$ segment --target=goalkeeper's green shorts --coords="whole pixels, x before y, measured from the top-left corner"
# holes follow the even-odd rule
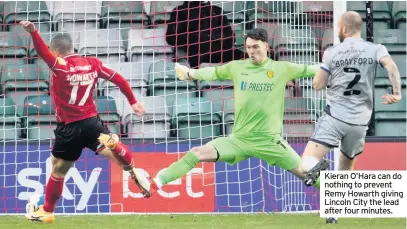
[[[231,135],[227,137],[220,137],[207,143],[215,147],[219,154],[219,158],[218,161],[224,161],[231,165],[235,164],[243,160],[253,157],[261,159],[265,161],[270,165],[276,165],[286,170],[291,170],[298,167],[301,161],[301,157],[297,154],[281,136],[276,136],[270,139],[270,137],[262,139],[263,138],[258,138],[255,140],[248,140],[242,136],[235,136]]]

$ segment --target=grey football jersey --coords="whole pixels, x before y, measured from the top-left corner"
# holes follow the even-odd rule
[[[358,125],[367,125],[371,117],[373,106],[373,101],[374,83],[377,65],[382,57],[389,55],[388,51],[383,45],[367,42],[360,38],[346,38],[343,42],[328,49],[324,53],[321,68],[330,73],[328,81],[327,98],[327,103],[330,107],[329,111],[331,116],[347,123]]]

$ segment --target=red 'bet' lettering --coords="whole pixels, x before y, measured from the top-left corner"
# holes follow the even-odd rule
[[[200,163],[185,176],[165,186],[152,197],[148,199],[144,199],[133,181],[128,177],[128,173],[123,171],[116,165],[112,164],[111,169],[111,206],[112,212],[205,212],[213,212],[214,208],[214,163],[208,163],[204,165]],[[177,161],[182,156],[175,153],[171,154],[161,153],[133,153],[136,168],[147,176],[154,177],[161,171],[168,167],[171,163]]]

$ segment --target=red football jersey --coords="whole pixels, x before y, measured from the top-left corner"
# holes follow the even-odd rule
[[[110,81],[119,87],[119,88],[126,97],[131,105],[137,102],[127,81],[117,72],[106,66],[98,59],[94,57],[83,57],[75,53],[62,57],[56,57],[48,48],[39,35],[37,31],[31,33],[33,44],[39,56],[43,58],[52,71],[51,86],[51,94],[55,108],[57,122],[63,122],[66,124],[77,121],[96,116],[97,112],[96,106],[92,97],[98,78],[103,78]]]
[[[111,79],[114,75],[115,71],[109,68],[104,67],[96,58],[90,57],[82,57],[77,54],[73,54],[62,58],[56,58],[55,64],[51,68],[53,75],[51,79],[51,95],[54,102],[55,110],[58,122],[63,122],[68,123],[96,116],[97,114],[96,106],[92,97],[95,87],[99,77],[106,79]]]

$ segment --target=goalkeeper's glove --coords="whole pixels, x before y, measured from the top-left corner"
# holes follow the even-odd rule
[[[195,79],[194,76],[196,70],[195,69],[191,69],[183,65],[178,64],[180,63],[175,63],[175,72],[177,76],[180,80],[193,80]]]

